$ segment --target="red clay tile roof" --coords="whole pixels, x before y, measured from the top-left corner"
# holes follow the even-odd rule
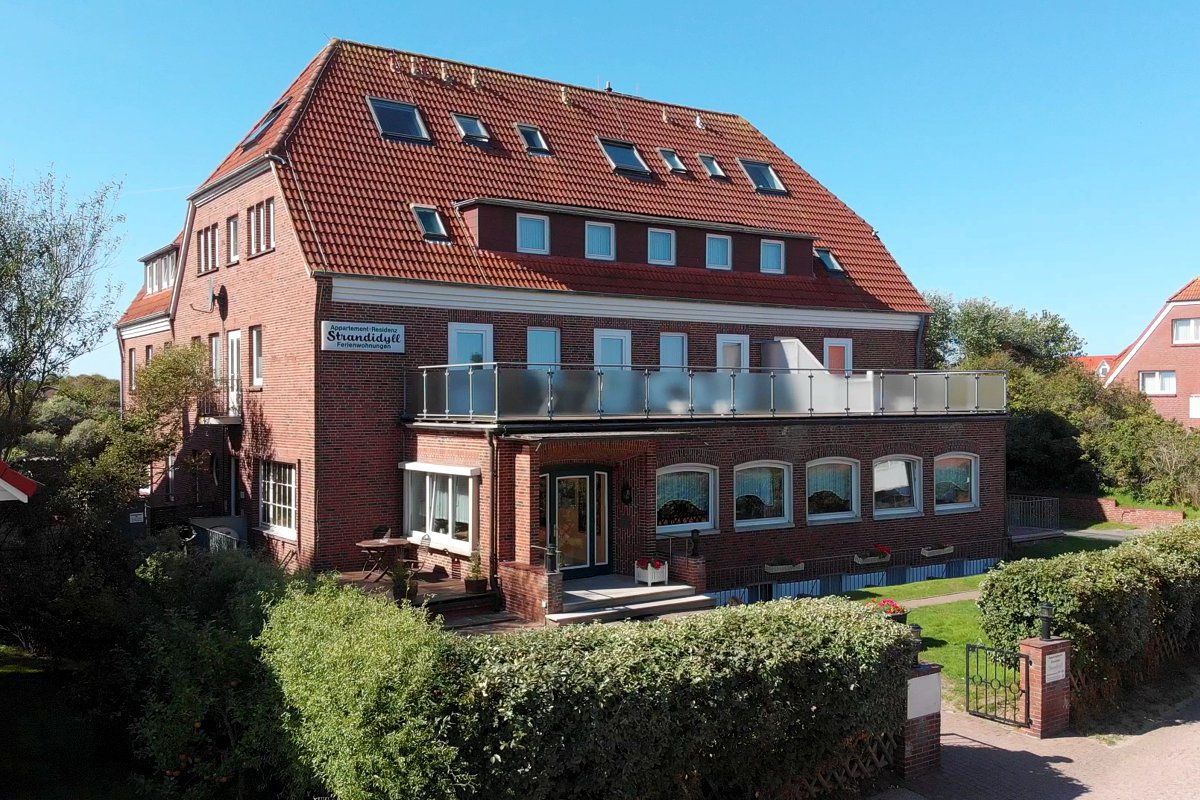
[[[1100,367],[1101,363],[1107,361],[1111,369],[1116,363],[1116,357],[1104,355],[1085,355],[1075,357],[1075,360],[1088,371],[1094,372]]]
[[[1192,280],[1168,299],[1168,302],[1200,300],[1200,277]]]
[[[870,226],[741,117],[582,88],[335,39],[284,93],[289,106],[253,148],[236,148],[209,180],[208,184],[267,152],[285,158],[279,173],[293,221],[311,266],[318,271],[520,288],[568,290],[840,308],[859,308],[928,313],[927,305]],[[453,204],[475,197],[492,197],[749,226],[820,237],[817,246],[832,249],[850,279],[817,268],[816,277],[785,277],[522,255],[479,250]],[[433,139],[433,145],[382,139],[365,97],[370,96],[416,103]],[[653,174],[645,180],[614,174],[597,142],[597,136],[634,141]],[[412,202],[438,206],[454,240],[450,245],[425,242],[407,207]],[[739,166],[738,158],[771,162],[789,195],[757,193]],[[481,117],[492,136],[491,147],[465,144],[450,115],[453,111]],[[515,123],[536,124],[548,140],[553,156],[527,155]],[[717,157],[729,180],[708,179],[696,157],[699,152]],[[671,174],[656,150],[674,148],[692,173]]]
[[[143,319],[165,313],[169,311],[172,294],[170,289],[161,290],[147,296],[144,285],[139,291],[116,325],[121,326]]]
[[[0,459],[0,482],[12,487],[22,494],[29,496],[34,495],[39,487],[38,483],[13,469],[4,461]]]

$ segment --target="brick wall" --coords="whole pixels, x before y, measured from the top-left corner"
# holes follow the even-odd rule
[[[544,570],[539,566],[510,562],[499,563],[498,574],[502,598],[506,609],[526,619],[541,622],[547,613],[554,613],[561,610],[562,599],[561,592],[561,575],[555,582],[557,586],[557,607],[550,610],[551,582]]]
[[[1173,320],[1200,318],[1200,304],[1171,304],[1160,324],[1149,335],[1145,342],[1124,366],[1117,379],[1137,389],[1140,385],[1138,373],[1145,371],[1172,370],[1176,372],[1176,390],[1168,395],[1151,395],[1150,399],[1154,407],[1163,417],[1176,420],[1191,427],[1200,427],[1200,418],[1193,419],[1190,415],[1190,399],[1194,396],[1200,397],[1200,344],[1173,344]]]
[[[1060,495],[1060,515],[1061,519],[1088,522],[1113,522],[1126,524],[1141,528],[1152,528],[1177,524],[1185,520],[1183,511],[1123,507],[1117,500],[1087,496]]]

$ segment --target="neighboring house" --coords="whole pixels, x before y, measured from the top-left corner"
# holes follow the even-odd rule
[[[33,480],[11,468],[5,461],[0,460],[0,502],[18,501],[24,503],[28,503],[30,498],[36,493],[39,485]]]
[[[636,560],[659,552],[668,558],[672,576],[706,590],[762,585],[764,562],[781,557],[806,562],[804,594],[829,590],[858,554],[880,545],[893,549],[890,578],[934,564],[918,552],[937,543],[954,545],[973,570],[1002,554],[1005,532],[1004,375],[921,372],[922,334],[930,309],[870,226],[741,117],[335,40],[311,63],[192,196],[178,243],[146,257],[148,284],[120,325],[125,390],[135,384],[138,365],[166,341],[207,343],[223,389],[203,406],[178,458],[157,476],[150,504],[211,503],[213,511],[246,518],[257,545],[299,566],[358,568],[363,560],[354,544],[382,523],[417,543],[427,536],[439,565],[457,577],[476,551],[512,610],[535,619],[562,606],[562,581],[604,573],[632,574]],[[170,278],[153,278],[150,265],[171,254]]]
[[[1193,427],[1200,426],[1200,278],[1196,278],[1170,297],[1162,308],[1136,340],[1120,354],[1110,357],[1083,357],[1088,359],[1102,358],[1094,367],[1096,374],[1105,379],[1105,386],[1119,381],[1138,388],[1146,394],[1160,415]]]
[[[1075,359],[1085,370],[1095,373],[1099,378],[1106,378],[1110,372],[1113,364],[1115,363],[1117,357],[1108,355],[1098,356],[1092,355],[1076,356]]]

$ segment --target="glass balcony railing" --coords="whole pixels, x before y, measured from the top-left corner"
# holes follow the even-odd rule
[[[591,365],[540,365],[492,362],[420,367],[408,376],[406,417],[422,420],[478,421],[524,421],[622,419],[756,418],[903,415],[995,414],[1006,412],[1007,373],[991,371],[933,372],[918,371],[732,370],[721,368],[631,368]]]

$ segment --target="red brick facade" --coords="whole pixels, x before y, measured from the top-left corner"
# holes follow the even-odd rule
[[[1153,377],[1144,389],[1154,407],[1162,417],[1176,420],[1190,427],[1200,427],[1200,338],[1182,343],[1175,343],[1174,330],[1176,320],[1200,320],[1200,300],[1169,302],[1142,335],[1119,361],[1115,361],[1108,377],[1109,382],[1119,381],[1135,388],[1142,388],[1142,373],[1169,371],[1174,373],[1174,389],[1170,391],[1157,391]]]

